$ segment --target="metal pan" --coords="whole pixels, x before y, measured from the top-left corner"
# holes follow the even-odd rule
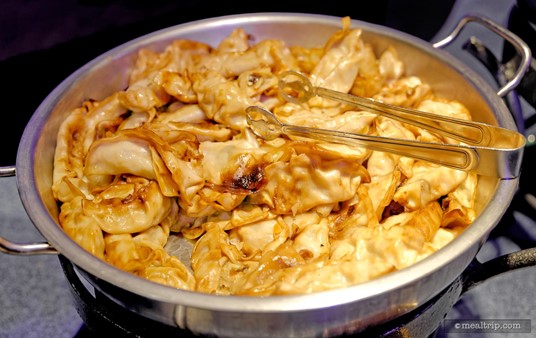
[[[518,179],[480,178],[477,205],[478,218],[457,238],[441,250],[414,265],[372,281],[346,288],[302,295],[263,297],[218,296],[175,289],[157,284],[122,271],[91,255],[69,238],[58,225],[58,207],[51,193],[53,160],[56,136],[59,126],[71,109],[78,106],[89,97],[102,100],[109,93],[126,87],[128,73],[140,47],[160,50],[174,39],[183,38],[198,40],[215,45],[237,27],[241,27],[258,40],[269,38],[284,39],[288,44],[319,45],[340,27],[340,18],[321,15],[289,13],[254,13],[207,19],[179,25],[144,36],[117,47],[88,63],[67,78],[50,93],[34,113],[22,136],[17,156],[16,166],[0,168],[0,176],[16,175],[20,197],[31,220],[47,241],[43,243],[17,244],[0,237],[0,249],[11,254],[60,254],[73,263],[81,276],[111,300],[128,309],[160,322],[196,333],[226,337],[298,337],[329,336],[357,332],[400,316],[431,299],[460,276],[473,260],[482,244],[506,211],[518,187]],[[516,130],[515,123],[501,96],[516,86],[526,69],[525,63],[521,63],[518,76],[497,92],[474,71],[439,47],[448,43],[434,45],[410,35],[381,26],[353,20],[352,25],[364,29],[363,38],[379,52],[391,45],[396,48],[409,73],[420,77],[431,85],[439,95],[462,101],[471,110],[476,121]],[[481,17],[472,16],[464,19],[461,26],[469,21],[478,21],[515,44],[523,61],[531,58],[530,52],[524,43],[512,34]],[[533,258],[526,265],[536,264]]]

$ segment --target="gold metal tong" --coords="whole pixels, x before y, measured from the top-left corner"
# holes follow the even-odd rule
[[[414,125],[462,142],[458,145],[418,141],[361,134],[284,124],[271,112],[258,106],[251,106],[246,109],[247,120],[256,135],[267,140],[273,139],[283,134],[322,141],[361,147],[373,150],[393,153],[399,155],[423,160],[460,170],[474,171],[480,175],[495,176],[502,179],[512,179],[518,177],[520,173],[524,147],[526,141],[524,136],[516,131],[477,122],[447,117],[407,108],[399,107],[374,100],[319,87],[314,87],[307,77],[295,71],[288,71],[281,74],[279,85],[281,93],[286,100],[300,104],[306,102],[315,95],[350,105],[406,123]]]

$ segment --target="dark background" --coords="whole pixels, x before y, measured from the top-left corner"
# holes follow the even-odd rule
[[[186,22],[209,17],[254,12],[298,12],[345,16],[394,28],[429,41],[444,22],[455,0],[424,1],[420,0],[388,0],[358,1],[353,4],[354,10],[349,9],[348,3],[323,1],[305,4],[295,1],[250,1],[238,0],[219,1],[209,0],[201,1],[140,0],[136,1],[118,0],[1,0],[0,5],[0,78],[2,82],[0,100],[4,122],[0,124],[0,140],[2,147],[0,158],[0,166],[15,164],[18,143],[27,122],[42,100],[65,78],[87,62],[117,45],[155,30]]]

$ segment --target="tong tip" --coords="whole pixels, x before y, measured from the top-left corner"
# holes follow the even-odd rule
[[[246,110],[246,117],[247,121],[251,128],[254,134],[266,140],[272,140],[278,137],[282,133],[282,129],[283,125],[272,112],[258,106],[249,106]]]

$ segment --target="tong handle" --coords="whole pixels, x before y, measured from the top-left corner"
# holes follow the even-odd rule
[[[523,147],[499,149],[486,147],[445,144],[402,139],[352,133],[282,124],[280,129],[282,133],[310,139],[366,148],[373,151],[388,152],[402,156],[421,160],[459,170],[472,171],[480,175],[496,177],[503,179],[515,179],[520,175]]]
[[[525,141],[523,136],[515,131],[478,122],[460,119],[408,108],[396,106],[372,99],[341,92],[322,87],[315,87],[307,77],[300,73],[292,70],[281,73],[279,84],[282,96],[288,101],[300,104],[306,102],[315,95],[353,106],[409,124],[429,130],[446,137],[451,138],[470,145],[508,149],[517,148],[524,145]]]
[[[477,169],[479,158],[478,153],[472,148],[446,144],[441,144],[375,136],[343,132],[339,131],[305,127],[283,124],[281,128],[282,133],[289,135],[326,142],[336,143],[351,146],[364,148],[375,151],[387,152],[407,157],[418,159],[461,170],[473,170]]]
[[[362,147],[373,151],[388,152],[398,155],[422,160],[459,170],[472,171],[482,175],[493,176],[503,179],[511,179],[519,176],[523,147],[502,149],[483,147],[435,143],[352,133],[333,130],[292,125],[282,123],[272,112],[258,106],[251,106],[246,109],[246,118],[253,132],[258,136],[267,140],[272,140],[281,135],[294,136],[299,138],[312,139],[329,143],[336,143],[351,146]]]
[[[316,94],[322,97],[353,105],[366,110],[406,123],[432,131],[443,136],[455,139],[468,144],[484,146],[488,146],[492,140],[490,126],[470,121],[455,119],[440,115],[412,109],[390,105],[376,100],[343,93],[321,87],[316,87]]]

